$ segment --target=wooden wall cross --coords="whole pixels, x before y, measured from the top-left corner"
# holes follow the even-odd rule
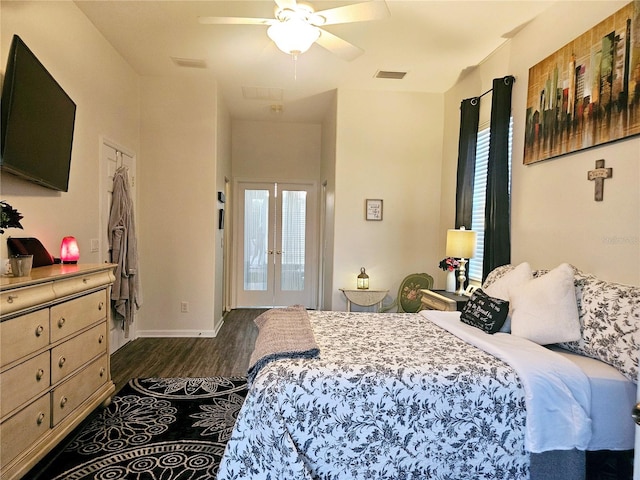
[[[605,168],[605,159],[597,160],[596,161],[595,169],[588,171],[588,180],[595,180],[595,188],[594,201],[603,201],[603,194],[604,180],[612,177],[612,168]]]

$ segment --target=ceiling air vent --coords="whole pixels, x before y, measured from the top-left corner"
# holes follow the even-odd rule
[[[408,72],[394,71],[390,71],[380,70],[375,73],[375,78],[388,79],[395,79],[402,80],[407,73]]]
[[[278,88],[262,87],[254,87],[242,86],[243,97],[248,100],[260,100],[273,101],[278,102],[283,100],[283,89]]]
[[[171,59],[177,66],[189,68],[206,68],[207,66],[205,60],[199,59],[194,59],[174,57],[170,57]]]

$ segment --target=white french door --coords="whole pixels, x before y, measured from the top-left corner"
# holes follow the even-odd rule
[[[236,192],[237,217],[235,222],[236,232],[234,245],[236,262],[235,269],[235,287],[236,307],[266,307],[299,304],[315,309],[317,248],[316,231],[316,188],[314,184],[288,183],[238,182]]]

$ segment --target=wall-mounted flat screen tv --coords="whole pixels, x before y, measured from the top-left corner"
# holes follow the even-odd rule
[[[69,178],[76,105],[32,52],[18,36],[14,34],[7,63],[2,91],[0,127],[1,154],[0,167],[3,172],[9,172],[46,187],[60,191],[68,191]]]

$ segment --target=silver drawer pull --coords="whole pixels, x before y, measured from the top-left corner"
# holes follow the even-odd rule
[[[35,333],[37,337],[41,336],[44,331],[44,326],[42,325],[38,325],[38,327],[36,329]]]
[[[101,334],[98,339],[98,343],[101,344],[103,343],[104,339],[104,335]]]
[[[59,328],[62,328],[66,322],[66,319],[63,317],[61,317],[58,321],[57,323]]]
[[[65,396],[61,398],[60,403],[60,407],[63,408],[64,408],[68,400],[66,396]]]
[[[98,310],[101,311],[104,307],[104,302],[100,302],[98,306]]]
[[[60,357],[58,363],[59,367],[62,368],[66,362],[66,358],[64,357]]]
[[[38,369],[38,370],[36,374],[36,380],[39,381],[44,377],[44,373],[45,373],[43,369]]]
[[[14,300],[18,298],[18,296],[16,295],[9,295],[7,298],[7,303],[12,304]]]
[[[41,425],[44,421],[45,417],[45,414],[42,412],[40,412],[37,418],[37,425]]]
[[[99,373],[100,377],[103,377],[105,373],[105,368],[103,367],[101,368]]]

